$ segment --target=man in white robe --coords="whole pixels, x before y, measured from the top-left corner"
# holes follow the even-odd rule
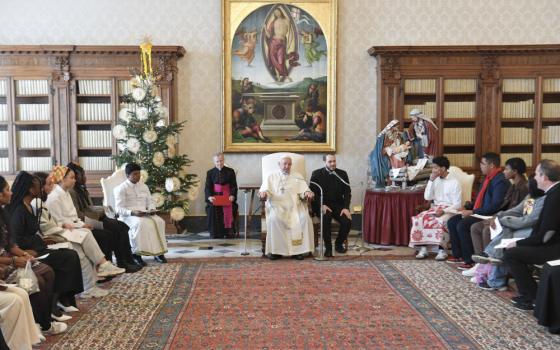
[[[115,188],[114,192],[116,211],[120,220],[127,224],[130,228],[129,234],[131,247],[134,259],[141,265],[146,266],[146,263],[142,260],[141,255],[154,256],[156,261],[164,263],[167,261],[164,255],[168,250],[165,235],[165,221],[160,217],[151,213],[156,208],[151,196],[150,190],[146,184],[140,181],[140,172],[141,168],[138,164],[130,163],[125,166],[125,171],[127,178],[123,183]]]
[[[449,240],[449,234],[447,230],[447,221],[451,216],[456,215],[445,211],[460,209],[462,204],[461,201],[462,196],[461,187],[458,181],[449,174],[448,170],[450,165],[449,160],[445,157],[435,157],[433,161],[431,177],[425,189],[424,196],[425,200],[432,201],[430,209],[412,217],[412,224],[409,247],[420,247],[420,250],[416,256],[417,259],[422,259],[427,257],[429,251],[434,251],[439,250],[435,260],[442,261],[448,257],[445,249]]]
[[[268,175],[261,186],[259,192],[260,198],[266,201],[267,234],[265,252],[272,261],[283,256],[292,256],[299,260],[303,259],[305,254],[313,251],[314,247],[313,229],[308,210],[307,201],[313,199],[313,194],[300,174],[291,172],[292,159],[288,155],[279,161],[279,171]]]

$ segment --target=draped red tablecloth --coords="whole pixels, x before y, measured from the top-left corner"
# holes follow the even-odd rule
[[[424,203],[423,190],[417,191],[397,190],[399,191],[366,191],[364,205],[364,219],[363,236],[365,241],[369,243],[389,245],[408,245],[411,226],[411,219],[417,206]]]

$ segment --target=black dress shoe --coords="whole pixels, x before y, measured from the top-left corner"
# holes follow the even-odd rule
[[[269,254],[268,258],[271,260],[277,260],[281,258],[282,257],[281,255],[273,254]]]
[[[347,252],[347,248],[346,250],[343,246],[338,246],[334,248],[336,249],[335,250],[337,253],[344,254]]]
[[[326,250],[324,254],[325,257],[333,257],[333,255],[332,250]]]
[[[136,263],[141,266],[143,267],[147,266],[147,263],[143,260],[141,256],[136,254],[133,254],[132,256]]]
[[[297,254],[299,255],[295,255],[294,258],[297,260],[304,260],[304,255],[302,254]]]
[[[165,256],[163,255],[159,255],[154,257],[155,261],[162,263],[166,263],[168,262]]]
[[[139,265],[135,263],[133,264],[125,264],[124,269],[125,267],[126,273],[133,273],[138,271],[142,269],[142,266]]]
[[[534,309],[535,305],[530,301],[522,301],[524,302],[515,303],[514,306],[516,308],[525,311],[529,311]]]

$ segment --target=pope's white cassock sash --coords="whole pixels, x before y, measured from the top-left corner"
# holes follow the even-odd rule
[[[308,210],[307,202],[302,199],[305,192],[310,190],[302,176],[297,173],[286,175],[278,172],[269,175],[264,181],[259,191],[268,193],[268,198],[265,205],[266,211],[266,220],[267,232],[265,254],[275,254],[287,256],[302,254],[313,251],[314,247],[313,230],[311,219]]]

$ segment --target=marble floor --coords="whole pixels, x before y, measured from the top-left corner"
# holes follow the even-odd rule
[[[169,258],[201,258],[224,257],[259,257],[262,255],[261,248],[261,242],[257,234],[251,234],[245,243],[244,238],[226,239],[211,239],[208,231],[194,234],[174,235],[168,236],[168,246],[169,252],[165,255]],[[349,237],[349,248],[347,254],[339,254],[334,252],[335,256],[359,256],[364,255],[368,256],[375,255],[400,255],[405,256],[414,254],[414,250],[408,247],[386,246],[376,245],[364,243],[361,239],[359,231],[351,231]],[[248,255],[240,255],[244,252],[248,252]]]

